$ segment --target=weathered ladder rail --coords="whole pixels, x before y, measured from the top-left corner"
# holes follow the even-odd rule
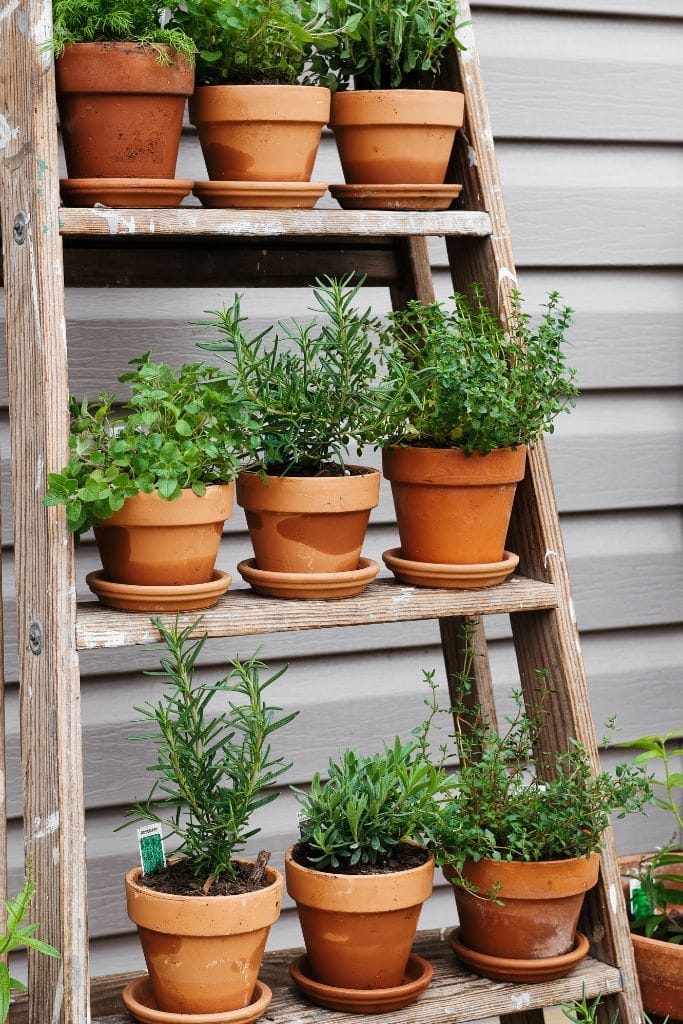
[[[369,281],[391,285],[393,305],[434,296],[424,235],[446,234],[454,285],[460,289],[479,279],[505,317],[516,275],[472,29],[463,30],[469,50],[453,59],[446,78],[466,93],[467,121],[454,150],[450,178],[464,182],[464,210],[440,216],[345,215],[336,211],[280,216],[276,230],[270,218],[225,213],[173,211],[151,214],[146,227],[138,212],[124,211],[109,218],[89,211],[59,210],[56,109],[52,61],[44,46],[51,34],[50,18],[40,0],[11,0],[0,8],[0,221],[3,243],[15,522],[25,837],[40,889],[33,909],[44,936],[62,949],[63,962],[30,957],[29,996],[16,1017],[35,1023],[85,1024],[89,1017],[83,788],[77,648],[146,642],[137,625],[123,626],[113,614],[89,606],[77,620],[72,549],[61,512],[41,506],[46,473],[62,465],[67,446],[67,362],[64,318],[62,233],[67,245],[67,271],[82,284],[129,284],[116,265],[116,246],[135,252],[139,240],[159,227],[158,248],[142,251],[133,271],[141,284],[158,283],[153,275],[166,259],[163,242],[173,250],[173,283],[179,282],[198,253],[206,255],[197,272],[217,275],[214,262],[227,238],[249,241],[270,238],[276,284],[296,283],[296,273],[277,264],[278,244],[309,253],[308,270],[315,265],[316,241],[329,261],[333,237],[349,243],[341,258],[370,268]],[[486,651],[482,614],[496,610],[509,612],[525,698],[532,702],[535,669],[549,667],[556,693],[543,742],[563,750],[570,734],[584,743],[598,762],[559,525],[544,445],[534,451],[515,506],[511,545],[520,554],[523,577],[498,593],[452,600],[423,594],[416,601],[414,618],[438,617],[448,672],[462,664],[462,625],[473,620],[477,649]],[[613,845],[609,836],[598,887],[588,900],[584,926],[591,938],[594,956],[579,973],[546,991],[538,987],[526,1014],[506,1013],[520,1004],[494,1000],[496,984],[478,982],[491,997],[466,1007],[469,1020],[477,1008],[536,1024],[542,1001],[574,996],[577,979],[585,980],[587,994],[605,993],[604,1021],[619,1008],[622,1024],[640,1022],[640,1004]],[[475,696],[494,718],[495,710],[487,658],[476,663]],[[211,619],[214,635],[250,630],[245,618],[236,627],[223,604]],[[412,1009],[410,1019],[428,1022],[444,1017],[428,998]],[[374,621],[393,621],[381,584],[368,598],[379,603]],[[246,260],[239,283],[272,284]],[[294,609],[288,629],[332,624],[327,616],[297,622]],[[366,620],[369,604],[348,607],[349,624]],[[254,633],[269,617],[256,602]],[[282,1021],[301,1019],[301,1003],[296,1002]],[[112,256],[90,272],[97,251]],[[96,992],[122,984],[121,978],[95,986]],[[510,599],[514,591],[527,593],[527,605]],[[110,1010],[96,993],[98,1013],[115,1012]],[[316,1021],[320,1012],[310,1009],[306,1020]],[[446,969],[459,973],[450,955]],[[462,1020],[453,1003],[450,1019]]]

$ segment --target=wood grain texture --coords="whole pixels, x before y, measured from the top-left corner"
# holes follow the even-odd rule
[[[67,536],[63,511],[42,507],[46,473],[63,465],[68,433],[66,364],[61,251],[58,224],[57,133],[52,59],[45,46],[51,35],[49,8],[36,0],[27,0],[4,7],[0,21],[0,202],[6,287],[7,347],[13,458],[18,629],[22,688],[22,723],[25,806],[25,845],[33,860],[37,894],[30,913],[41,923],[41,935],[62,950],[62,962],[31,953],[29,977],[30,1021],[41,1024],[49,1017],[54,1024],[82,1024],[88,1015],[86,895],[78,666],[73,640],[75,621],[72,546]],[[29,647],[30,624],[38,622],[43,632],[42,652],[32,653]],[[26,231],[14,236],[15,217],[24,215]]]

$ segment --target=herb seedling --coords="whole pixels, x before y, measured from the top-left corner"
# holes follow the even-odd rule
[[[31,865],[29,861],[21,890],[15,897],[8,900],[6,905],[7,913],[6,933],[0,936],[0,1021],[5,1023],[9,1014],[11,991],[25,991],[26,987],[21,981],[11,976],[6,961],[7,954],[20,947],[27,947],[47,956],[57,958],[61,955],[54,947],[36,937],[35,933],[39,927],[38,922],[27,923],[26,918],[30,904],[36,891],[32,876]]]
[[[163,47],[167,46],[183,55],[189,63],[193,63],[196,49],[190,37],[178,28],[162,27],[162,20],[166,4],[157,0],[54,0],[53,5],[54,24],[52,46],[56,56],[60,56],[67,44],[98,41],[132,41],[155,49],[161,64],[170,63],[170,57]]]

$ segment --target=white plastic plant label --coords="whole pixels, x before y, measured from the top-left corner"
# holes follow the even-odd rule
[[[148,874],[166,866],[166,860],[161,825],[153,824],[136,829],[137,833],[141,867],[143,874]]]

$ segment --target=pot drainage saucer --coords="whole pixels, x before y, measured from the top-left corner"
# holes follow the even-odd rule
[[[419,587],[446,589],[475,589],[489,587],[502,583],[514,570],[519,562],[519,555],[504,550],[504,558],[501,562],[474,564],[448,564],[421,562],[403,558],[399,547],[384,552],[382,557],[385,564],[399,581]]]
[[[290,966],[290,974],[295,984],[310,1001],[324,1008],[351,1013],[381,1013],[400,1009],[415,1001],[420,994],[429,986],[433,976],[433,968],[429,962],[415,954],[411,954],[408,960],[403,980],[400,985],[390,988],[365,990],[340,988],[319,983],[311,977],[308,957],[304,954],[296,959]]]
[[[327,190],[327,184],[319,183],[290,181],[280,182],[222,181],[196,181],[193,192],[205,208],[279,209],[312,208]]]
[[[583,960],[589,949],[589,942],[585,935],[577,931],[572,949],[568,953],[555,957],[527,959],[516,959],[493,956],[481,953],[463,945],[460,939],[460,928],[454,928],[449,937],[449,942],[455,954],[472,972],[492,980],[529,984],[545,982],[563,977]]]
[[[352,210],[359,209],[409,211],[435,211],[448,209],[454,199],[458,197],[463,189],[461,184],[337,184],[330,186],[330,192],[342,208]]]
[[[189,194],[194,184],[193,180],[168,179],[104,178],[60,179],[60,189],[63,205],[71,207],[91,207],[98,204],[114,208],[170,208],[179,206],[183,198]]]
[[[135,1019],[143,1024],[250,1024],[262,1016],[272,999],[272,993],[269,987],[257,979],[251,1003],[246,1007],[228,1011],[191,1013],[181,1013],[159,1010],[153,994],[149,976],[145,975],[128,984],[122,994],[123,1003],[128,1011]]]
[[[86,583],[104,606],[132,612],[165,612],[197,610],[212,607],[229,588],[231,581],[230,573],[220,570],[214,570],[211,580],[205,583],[175,586],[141,586],[111,582],[106,579],[103,570],[88,573]]]
[[[314,573],[277,572],[258,569],[253,558],[240,562],[237,567],[238,571],[249,585],[258,593],[265,596],[289,599],[314,600],[333,600],[351,597],[360,594],[374,579],[379,571],[379,564],[373,560],[361,557],[357,569],[343,572]]]

